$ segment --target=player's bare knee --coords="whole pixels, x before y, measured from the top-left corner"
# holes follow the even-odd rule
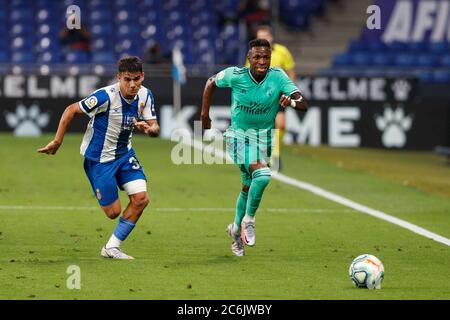
[[[116,208],[104,208],[104,211],[108,218],[112,219],[113,220],[117,218],[121,213],[121,210],[117,210]]]
[[[137,196],[133,197],[132,196],[131,202],[132,200],[132,205],[137,208],[143,210],[149,203],[149,199],[147,195],[145,194]]]

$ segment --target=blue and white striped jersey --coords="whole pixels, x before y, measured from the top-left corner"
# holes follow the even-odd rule
[[[132,148],[131,141],[133,126],[133,120],[149,120],[156,119],[153,94],[150,90],[142,86],[133,101],[125,100],[122,96],[119,89],[119,83],[98,89],[86,98],[80,101],[79,106],[82,111],[88,115],[91,119],[87,127],[80,149],[80,153],[86,158],[90,160],[103,163],[113,161],[124,155]]]

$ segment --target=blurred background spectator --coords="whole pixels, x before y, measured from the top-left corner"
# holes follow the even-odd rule
[[[259,25],[266,24],[270,24],[271,19],[270,10],[270,4],[268,0],[241,0],[239,6],[239,16],[245,23],[247,31],[247,41],[249,41],[255,37],[256,30]]]
[[[171,61],[170,56],[164,55],[162,53],[160,43],[156,42],[149,46],[149,47],[145,55],[144,56],[143,62],[145,63],[152,64],[164,64],[171,63]]]

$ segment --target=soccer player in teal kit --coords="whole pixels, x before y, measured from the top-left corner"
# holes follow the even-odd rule
[[[230,67],[209,78],[205,86],[203,96],[201,118],[203,130],[211,128],[211,120],[209,116],[209,111],[213,93],[216,87],[230,87],[232,92],[231,111],[231,125],[223,135],[227,145],[227,152],[242,172],[242,189],[238,197],[234,222],[228,225],[227,231],[232,239],[231,251],[236,256],[244,256],[244,244],[251,246],[255,245],[255,215],[264,191],[270,180],[271,172],[268,165],[271,154],[273,132],[275,125],[275,119],[280,106],[285,107],[290,106],[299,110],[306,110],[308,106],[306,101],[299,90],[282,69],[276,68],[270,68],[271,54],[271,47],[269,41],[262,39],[256,39],[249,42],[248,59],[251,67]]]

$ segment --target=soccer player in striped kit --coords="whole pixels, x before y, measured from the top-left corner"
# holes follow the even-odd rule
[[[84,99],[68,106],[63,113],[54,139],[37,152],[54,155],[61,145],[68,126],[73,119],[75,115],[84,113],[91,118],[86,131],[79,151],[84,157],[84,169],[101,208],[109,218],[116,219],[122,212],[121,204],[118,193],[118,188],[127,192],[130,201],[125,208],[112,235],[100,253],[102,257],[118,259],[134,259],[121,250],[120,245],[130,234],[149,201],[147,193],[146,177],[131,144],[132,131],[135,128],[152,137],[158,137],[160,130],[156,117],[152,92],[148,89],[141,85],[144,78],[142,63],[138,57],[125,57],[118,62],[117,83],[97,90]]]

